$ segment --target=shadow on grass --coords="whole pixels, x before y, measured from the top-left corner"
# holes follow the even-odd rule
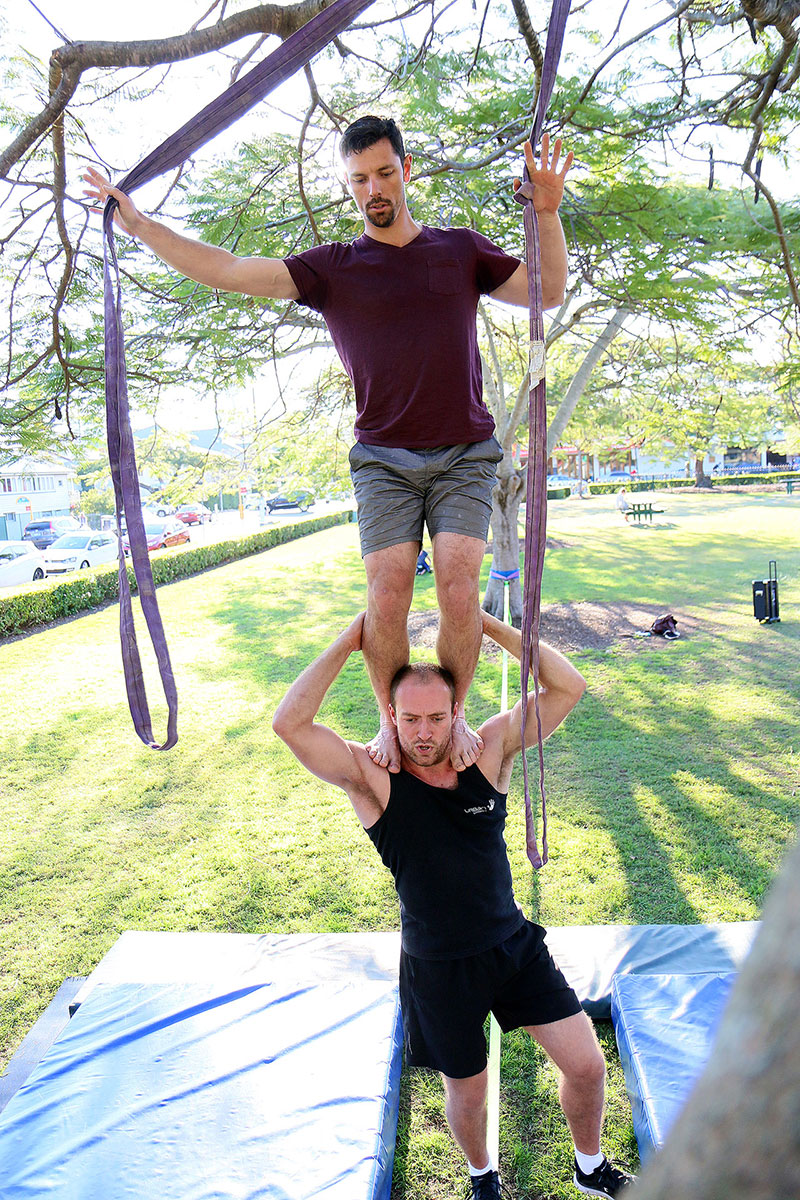
[[[347,580],[322,594],[318,583],[312,576],[296,577],[282,594],[266,596],[262,587],[255,583],[240,584],[225,603],[210,612],[209,616],[218,626],[228,628],[229,635],[225,643],[228,661],[218,669],[217,675],[223,678],[232,663],[239,670],[246,670],[258,683],[273,682],[278,678],[291,682],[320,651],[323,645],[332,640],[363,607],[364,596]]]
[[[610,896],[615,886],[620,893],[612,904],[611,920],[692,923],[708,920],[705,893],[713,897],[708,903],[755,915],[768,888],[800,812],[785,763],[779,770],[775,759],[797,733],[792,715],[799,691],[796,677],[785,671],[781,683],[760,688],[759,694],[769,704],[770,716],[752,713],[754,674],[764,670],[764,656],[756,642],[722,661],[706,654],[699,663],[688,645],[672,652],[670,660],[651,652],[625,664],[621,690],[608,682],[584,699],[569,721],[567,735],[550,756],[553,785],[559,789],[558,819],[572,829],[584,829],[589,853],[577,869],[599,886],[606,871]],[[684,693],[680,706],[663,703],[676,674],[683,679]],[[604,859],[604,839],[610,839],[614,854],[599,869],[590,852]],[[532,881],[530,902],[538,905],[539,881]],[[685,688],[693,674],[701,676],[703,686]],[[727,919],[724,909],[711,919]]]

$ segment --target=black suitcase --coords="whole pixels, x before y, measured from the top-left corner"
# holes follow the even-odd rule
[[[770,560],[769,567],[769,578],[765,580],[756,580],[752,582],[754,618],[764,623],[780,622],[778,590],[777,567],[776,560]]]

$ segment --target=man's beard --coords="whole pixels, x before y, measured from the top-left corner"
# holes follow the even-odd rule
[[[395,208],[389,201],[383,202],[387,206],[378,213],[368,204],[365,211],[366,218],[374,227],[381,228],[389,227],[394,221],[397,215]]]
[[[413,764],[425,767],[437,765],[449,758],[451,747],[451,740],[450,736],[445,742],[440,744],[429,754],[419,754],[413,742],[400,741],[401,750]]]

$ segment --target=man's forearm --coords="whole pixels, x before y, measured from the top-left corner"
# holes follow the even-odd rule
[[[141,241],[168,265],[188,278],[211,287],[227,290],[224,282],[230,273],[236,257],[227,250],[183,236],[162,223],[140,213],[135,225],[130,229],[131,234]]]
[[[292,299],[297,297],[297,291],[287,267],[282,259],[250,258],[237,256],[222,248],[183,236],[162,223],[139,213],[137,219],[130,232],[144,243],[165,263],[188,278],[216,289],[278,299]]]
[[[542,299],[543,309],[558,307],[563,301],[567,282],[568,266],[567,247],[562,225],[558,213],[543,212],[538,215],[541,255]]]
[[[582,676],[563,655],[545,642],[539,641],[539,683],[545,689],[576,691],[582,692],[585,688],[585,681]],[[482,619],[484,632],[517,659],[521,659],[522,643],[521,632],[487,613],[482,611]]]

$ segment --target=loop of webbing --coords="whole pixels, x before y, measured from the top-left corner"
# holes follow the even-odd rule
[[[523,206],[530,313],[529,443],[526,495],[526,527],[524,541],[524,587],[521,658],[521,726],[527,855],[533,866],[538,869],[548,861],[547,826],[542,729],[539,708],[539,625],[542,575],[546,540],[546,468],[547,422],[540,244],[538,222],[533,202],[533,190],[527,174],[515,197]],[[553,0],[541,78],[530,139],[534,152],[538,143],[556,78],[571,0]],[[542,819],[541,853],[538,848],[530,798],[529,771],[525,745],[528,685],[531,666],[533,675],[533,695],[538,737],[539,779]]]
[[[142,608],[156,658],[168,710],[167,736],[163,743],[157,743],[153,737],[132,610],[130,585],[120,536],[119,579],[121,648],[127,696],[136,734],[152,749],[167,750],[177,742],[177,691],[156,596],[143,522],[137,467],[129,418],[120,279],[113,236],[113,214],[118,202],[110,196],[103,213],[104,256],[105,376],[108,450],[114,491],[118,536],[125,520],[134,572]],[[341,33],[374,0],[337,0],[294,33],[262,61],[150,153],[123,178],[118,187],[126,194],[173,168],[249,110]]]

